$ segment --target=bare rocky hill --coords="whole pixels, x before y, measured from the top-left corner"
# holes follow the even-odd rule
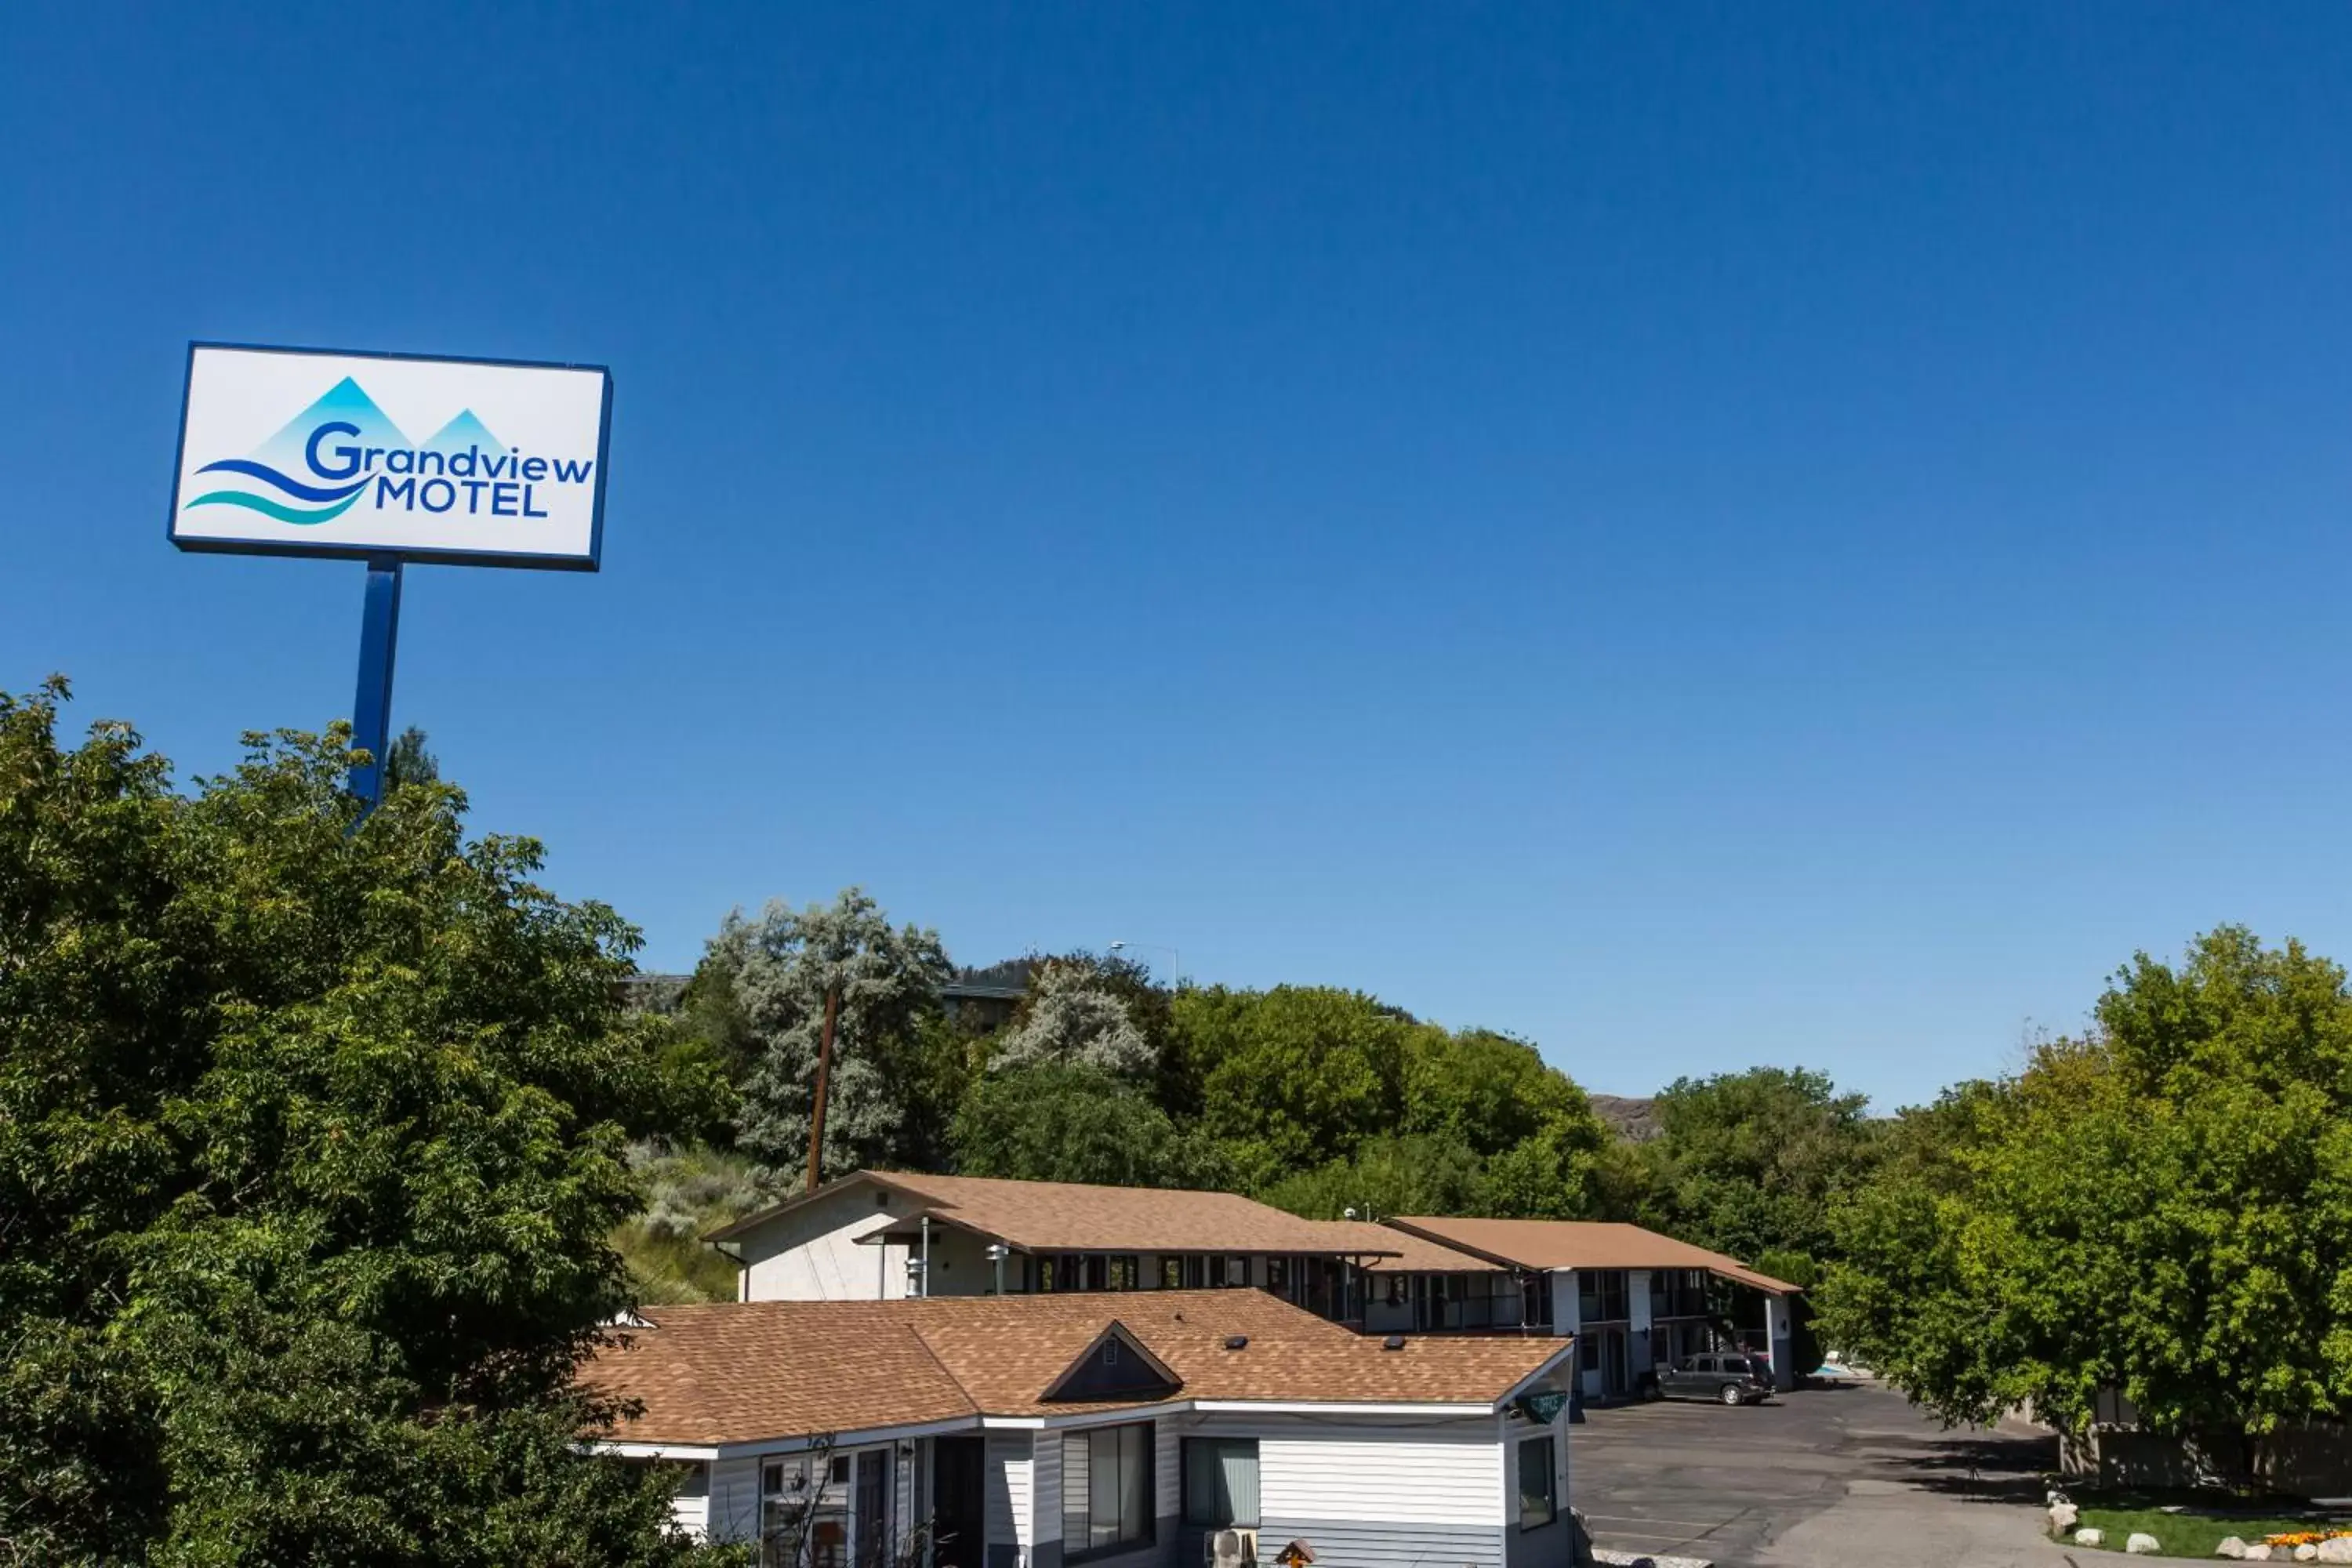
[[[1653,1099],[1627,1097],[1593,1093],[1588,1097],[1595,1113],[1622,1136],[1633,1142],[1643,1142],[1655,1137],[1660,1130]]]

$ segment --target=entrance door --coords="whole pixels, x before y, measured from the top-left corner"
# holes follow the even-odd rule
[[[862,1450],[856,1457],[855,1478],[855,1512],[857,1568],[887,1568],[896,1558],[891,1513],[894,1448]]]
[[[933,1440],[933,1535],[935,1568],[985,1568],[985,1441],[979,1437],[940,1437]]]

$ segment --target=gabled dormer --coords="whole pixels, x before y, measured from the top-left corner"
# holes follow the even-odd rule
[[[1173,1397],[1183,1385],[1181,1378],[1148,1349],[1121,1323],[1114,1320],[1039,1396],[1041,1403],[1100,1403],[1153,1401]]]

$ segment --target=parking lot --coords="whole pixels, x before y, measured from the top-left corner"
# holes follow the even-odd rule
[[[1591,1410],[1571,1438],[1571,1496],[1601,1546],[1638,1552],[1708,1558],[1729,1568],[1917,1563],[1947,1568],[2056,1568],[2063,1559],[2040,1533],[2041,1475],[2055,1463],[2053,1440],[2022,1430],[1944,1432],[1890,1389],[1867,1385],[1796,1391],[1764,1405],[1738,1408],[1678,1401]]]

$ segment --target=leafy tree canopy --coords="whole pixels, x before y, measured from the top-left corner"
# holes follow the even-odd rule
[[[1138,1186],[1220,1188],[1230,1184],[1230,1173],[1214,1145],[1177,1125],[1148,1095],[1101,1068],[1066,1062],[1048,1062],[983,1075],[974,1081],[956,1119],[954,1139],[960,1171],[971,1175]]]
[[[1839,1093],[1827,1075],[1804,1069],[1766,1067],[1702,1079],[1680,1079],[1655,1099],[1660,1135],[1637,1148],[1647,1176],[1636,1217],[1678,1237],[1752,1261],[1768,1253],[1822,1258],[1834,1247],[1827,1215],[1832,1199],[1866,1177],[1876,1156],[1876,1130],[1865,1116],[1866,1096]]]
[[[1213,988],[1183,990],[1173,998],[1174,1021],[1201,1072],[1203,1127],[1226,1148],[1241,1181],[1252,1189],[1351,1153],[1366,1138],[1392,1131],[1400,1124],[1406,1042],[1417,1026],[1406,1016],[1360,994],[1326,988],[1280,986],[1264,993]]]
[[[1479,1212],[1483,1166],[1476,1153],[1459,1140],[1445,1135],[1380,1136],[1363,1142],[1353,1156],[1286,1176],[1261,1192],[1262,1200],[1307,1218],[1338,1219],[1353,1208],[1360,1217],[1388,1217],[1399,1215],[1455,1215]]]
[[[2086,1424],[2101,1388],[2120,1390],[2153,1428],[2263,1434],[2283,1424],[2352,1411],[2352,1001],[2343,969],[2293,942],[2272,950],[2242,927],[2222,927],[2197,940],[2178,969],[2140,954],[2102,997],[2089,1037],[2045,1045],[2016,1079],[1959,1089],[1908,1129],[1882,1181],[1841,1205],[1837,1220],[1846,1260],[1832,1268],[1822,1296],[1824,1327],[1948,1419],[1978,1419],[2023,1398],[2064,1426]]]
[[[412,724],[404,731],[389,746],[384,765],[384,781],[390,788],[437,782],[441,776],[437,759],[428,748],[426,731]]]
[[[65,1563],[499,1564],[683,1563],[659,1479],[573,1447],[593,1409],[572,1387],[574,1366],[630,1292],[605,1234],[641,1202],[623,1159],[630,1133],[702,1125],[722,1110],[719,1087],[663,1047],[661,1020],[621,1014],[616,995],[636,934],[604,906],[563,902],[532,882],[541,851],[528,839],[464,837],[462,795],[444,784],[398,788],[362,825],[343,789],[346,734],[253,736],[243,765],[183,796],[128,726],[101,723],[71,750],[56,738],[62,681],[32,697],[0,699],[0,1535],[22,1560]]]

